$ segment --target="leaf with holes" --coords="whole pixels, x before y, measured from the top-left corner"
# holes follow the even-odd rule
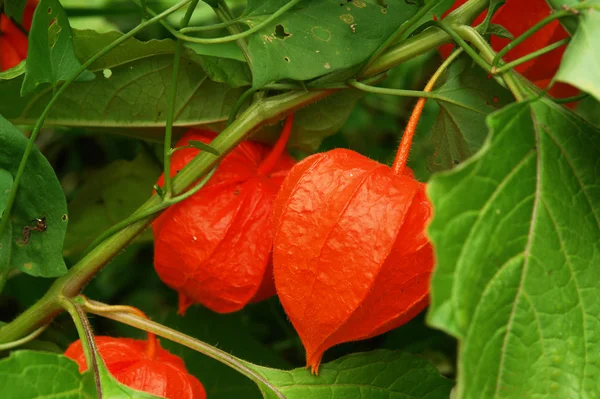
[[[560,67],[555,77],[558,80],[572,85],[590,94],[600,101],[600,53],[597,48],[600,48],[600,0],[592,0],[587,2],[590,4],[590,8],[585,10],[580,10],[581,15],[579,25],[572,40],[564,54]]]
[[[45,277],[55,277],[66,273],[67,269],[62,257],[62,248],[67,226],[67,211],[65,197],[60,184],[51,166],[38,149],[34,145],[21,179],[14,204],[11,211],[10,218],[0,240],[3,244],[0,250],[0,263],[8,262],[9,266],[31,275]],[[6,169],[12,176],[16,176],[20,160],[29,140],[8,121],[0,115],[0,169]],[[12,245],[4,245],[8,240]],[[1,217],[10,217],[5,214]],[[36,222],[40,218],[40,224]]]
[[[254,88],[282,79],[307,80],[359,64],[367,59],[401,24],[405,22],[417,12],[417,6],[403,0],[388,0],[383,7],[380,2],[373,0],[308,0],[300,3],[249,37],[248,45],[252,66]],[[258,25],[290,0],[250,0],[241,19],[251,27]]]
[[[398,399],[412,398],[427,399],[445,399],[449,397],[453,382],[441,376],[433,366],[422,358],[406,353],[384,350],[377,350],[372,352],[352,354],[321,366],[319,376],[312,375],[309,370],[302,368],[289,371],[279,370],[248,364],[246,365],[268,381],[258,384],[266,399],[298,399],[311,398],[315,399],[340,398],[366,399],[375,398]]]
[[[600,393],[596,371],[600,362],[600,344],[595,337],[600,333],[599,304],[600,256],[600,131],[547,99],[534,102],[513,104],[489,116],[490,136],[478,154],[452,171],[436,175],[430,180],[428,192],[434,206],[434,218],[429,229],[438,262],[431,284],[431,305],[428,316],[428,323],[455,336],[461,341],[459,358],[458,398],[541,397],[598,397]]]
[[[447,170],[464,161],[481,148],[487,135],[485,119],[488,114],[508,104],[513,100],[511,94],[492,79],[467,56],[461,57],[451,65],[446,74],[445,81],[434,92],[442,97],[438,100],[440,111],[431,132],[431,139],[435,148],[435,154],[427,160],[431,171]]]
[[[30,93],[43,83],[49,83],[55,88],[59,83],[68,79],[80,69],[81,65],[75,54],[73,46],[73,36],[66,13],[58,0],[41,0],[34,14],[32,26],[29,36],[29,45],[25,77],[21,89],[21,96]],[[87,70],[77,78],[82,81],[95,79],[95,75]]]

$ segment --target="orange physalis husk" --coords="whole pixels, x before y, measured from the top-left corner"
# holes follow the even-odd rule
[[[184,312],[192,303],[199,303],[216,312],[225,313],[239,310],[249,303],[265,299],[275,294],[271,261],[271,254],[273,238],[272,212],[273,202],[281,184],[295,161],[284,149],[292,127],[292,117],[288,117],[279,141],[274,148],[258,143],[247,141],[241,143],[222,160],[212,178],[200,191],[189,198],[168,208],[152,225],[155,238],[155,268],[161,279],[180,293],[180,313]],[[198,154],[199,150],[192,148],[175,151],[171,161],[171,175],[173,176]],[[209,144],[215,133],[207,131],[189,130],[177,144],[178,148],[186,146],[190,140],[198,140]],[[157,183],[162,186],[163,182],[162,176]]]
[[[4,14],[0,14],[0,72],[9,69],[17,65],[27,57],[28,47],[28,36]],[[38,2],[37,0],[31,0],[26,4],[23,16],[23,21],[22,25],[25,30],[30,30],[34,12]]]
[[[149,341],[126,338],[117,338],[105,336],[96,336],[95,340],[98,351],[108,370],[117,381],[131,388],[169,399],[205,399],[206,395],[204,387],[194,376],[188,373],[182,359],[168,352],[157,343],[152,351],[148,351]],[[77,340],[66,350],[65,355],[73,360],[78,364],[80,373],[88,369],[81,341]]]

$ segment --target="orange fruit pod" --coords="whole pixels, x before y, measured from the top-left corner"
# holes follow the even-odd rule
[[[119,382],[131,388],[169,399],[205,399],[206,395],[204,387],[196,378],[188,373],[182,359],[163,349],[157,341],[153,344],[149,341],[103,336],[97,336],[95,339],[98,351],[111,375]],[[78,364],[80,373],[88,369],[81,341],[77,340],[69,346],[64,355],[74,360]]]
[[[434,261],[432,248],[425,234],[425,226],[431,215],[431,206],[425,195],[425,185],[416,181],[409,170],[397,174],[389,167],[349,150],[337,149],[328,152],[313,155],[298,163],[287,177],[275,202],[274,215],[276,230],[273,253],[276,288],[282,304],[299,335],[306,350],[307,365],[316,374],[324,351],[339,343],[370,338],[402,325],[423,310],[428,305],[428,284]]]
[[[224,157],[210,181],[196,194],[168,208],[152,225],[155,239],[155,269],[165,283],[179,292],[179,308],[181,314],[193,303],[199,303],[216,312],[225,313],[240,310],[249,303],[265,299],[275,294],[272,271],[271,254],[273,238],[272,213],[273,202],[281,184],[295,161],[284,149],[292,127],[292,117],[288,117],[278,143],[272,148],[259,143],[247,141],[241,143],[229,154]],[[174,175],[198,154],[199,150],[191,147],[175,151],[171,160],[171,175]],[[176,147],[185,147],[191,139],[209,143],[216,133],[207,131],[189,130],[178,143]],[[162,185],[164,180],[161,176],[157,185]]]

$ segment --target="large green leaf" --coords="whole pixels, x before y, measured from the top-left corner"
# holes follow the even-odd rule
[[[90,70],[98,73],[98,78],[92,81],[73,83],[65,92],[53,107],[46,121],[47,126],[81,126],[101,128],[137,128],[164,127],[168,104],[168,90],[171,80],[173,56],[173,41],[152,41],[146,43],[131,39],[118,48],[90,68]],[[196,62],[199,57],[187,50],[183,55],[190,55],[193,59],[184,58],[179,76],[178,93],[175,105],[177,119],[175,126],[203,125],[226,120],[233,105],[245,89],[232,89],[224,84],[210,80],[201,65]],[[0,113],[16,124],[34,124],[52,96],[51,89],[39,90],[24,97],[19,97],[19,88],[22,82],[22,75],[12,79],[0,80]],[[97,34],[90,31],[84,31],[76,37],[77,52],[83,60],[98,49],[98,43],[107,43],[120,34],[116,33]],[[163,131],[147,131],[135,133],[151,139],[161,139]]]
[[[282,79],[306,80],[351,67],[364,61],[403,23],[416,13],[417,6],[403,0],[388,0],[385,7],[380,1],[368,0],[343,1],[337,0],[305,0],[248,38],[248,46],[252,63],[253,79],[253,86],[258,87]],[[252,27],[262,22],[290,0],[250,0],[242,19]]]
[[[516,103],[488,117],[491,134],[479,153],[453,171],[439,174],[430,179],[428,193],[434,205],[434,218],[428,230],[436,251],[437,264],[431,283],[431,305],[428,316],[429,323],[455,336],[461,341],[459,359],[458,398],[543,397],[598,397],[600,393],[596,370],[600,362],[599,324],[600,266],[600,131],[547,99],[531,103]]]
[[[452,64],[442,85],[434,91],[445,99],[438,101],[440,111],[431,132],[431,136],[435,149],[435,155],[429,159],[429,166],[432,171],[447,170],[464,161],[481,148],[487,135],[485,120],[487,115],[507,104],[513,100],[511,94],[492,79],[479,67],[473,63],[471,57],[465,56],[460,58]]]
[[[266,399],[274,398],[301,399],[337,398],[370,399],[376,398],[397,399],[417,398],[422,399],[445,399],[449,397],[453,382],[441,376],[433,366],[422,358],[406,353],[384,350],[378,350],[373,352],[352,354],[329,363],[321,365],[318,376],[312,375],[309,370],[303,368],[287,371],[272,369],[249,364],[248,366],[268,380],[270,386],[264,385],[260,387]]]
[[[600,100],[600,51],[597,50],[600,48],[600,0],[591,0],[586,3],[591,4],[589,9],[581,10],[580,22],[573,38],[566,50],[555,78],[560,81],[570,84],[592,95],[598,100]]]
[[[0,360],[0,397],[15,399],[92,399],[96,397],[95,386],[92,378],[85,378],[79,373],[77,364],[65,356],[51,353],[26,350],[20,350],[11,353],[10,357]]]
[[[151,195],[153,186],[161,172],[157,164],[144,153],[140,153],[137,158],[131,161],[123,160],[115,161],[96,173],[88,177],[78,193],[69,204],[70,222],[65,241],[63,255],[68,256],[77,255],[83,251],[106,229],[129,216]],[[140,237],[147,241],[152,239],[151,231],[147,231]]]
[[[64,274],[67,270],[62,257],[62,249],[68,220],[65,196],[51,165],[34,145],[23,174],[7,226],[2,235],[0,251],[0,264],[7,264],[33,276],[54,277]],[[20,161],[29,140],[8,121],[0,115],[0,168],[5,170],[15,177]],[[35,220],[45,218],[46,231],[31,231],[29,239],[23,240],[24,227],[35,227]]]
[[[41,0],[34,13],[32,26],[28,36],[29,45],[25,78],[21,90],[22,95],[30,93],[43,83],[49,83],[55,88],[59,83],[68,79],[77,72],[81,65],[74,52],[72,32],[65,12],[58,0]],[[79,76],[79,80],[90,80],[95,78],[93,73],[86,71]]]

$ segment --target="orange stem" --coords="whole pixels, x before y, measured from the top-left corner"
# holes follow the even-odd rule
[[[280,135],[276,143],[267,157],[263,161],[260,165],[258,169],[258,175],[266,175],[271,172],[277,163],[281,155],[285,149],[293,127],[294,114],[293,113],[287,116],[287,117]]]
[[[403,174],[412,144],[414,135],[427,99],[428,98],[420,97],[409,119],[397,152],[392,168],[393,173],[397,175]],[[451,63],[463,52],[461,48],[450,55],[438,69],[427,83],[423,91],[426,93],[431,92],[437,81],[442,74]]]

